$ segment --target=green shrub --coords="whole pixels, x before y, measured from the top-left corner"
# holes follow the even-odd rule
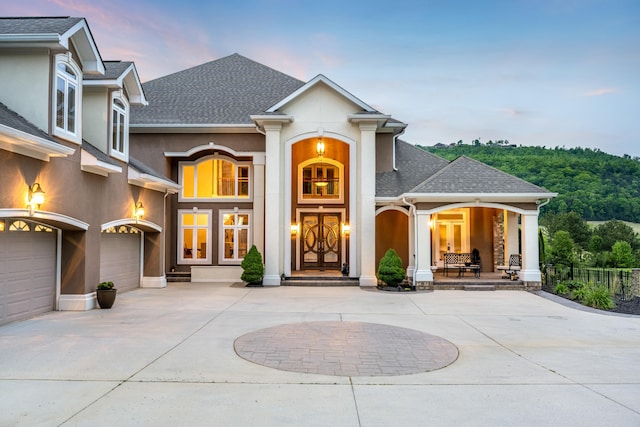
[[[104,281],[106,282],[102,282],[97,285],[97,289],[102,290],[107,290],[114,289],[114,285],[112,281]]]
[[[241,277],[242,280],[250,284],[255,284],[260,282],[264,273],[264,266],[262,261],[262,257],[256,246],[253,245],[242,261],[241,266],[243,270]]]
[[[380,261],[377,274],[378,278],[387,284],[388,286],[395,287],[405,279],[406,273],[402,265],[402,261],[395,251],[394,249],[389,249]]]
[[[560,283],[556,284],[553,290],[554,293],[560,295],[565,295],[569,294],[570,290],[569,287],[566,282],[558,282]]]
[[[595,308],[606,310],[609,310],[615,307],[615,304],[613,298],[606,287],[591,284],[585,287],[584,297],[581,300],[582,304]]]
[[[579,284],[579,286],[577,286],[573,287],[571,291],[572,299],[578,300],[581,301],[583,300],[587,291],[587,286],[583,283],[579,282],[575,282]]]

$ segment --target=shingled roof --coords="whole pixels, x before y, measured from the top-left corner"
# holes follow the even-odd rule
[[[1,102],[0,103],[0,125],[3,125],[31,135],[36,137],[48,140],[52,142],[57,142],[48,135],[48,134],[14,111]]]
[[[396,197],[409,191],[449,164],[447,160],[419,148],[402,140],[396,140],[396,160],[397,170],[386,172],[380,172],[376,174],[376,197]]]
[[[76,18],[68,17],[6,17],[0,18],[0,34],[63,34],[84,18]]]
[[[201,124],[253,124],[250,115],[261,113],[305,84],[304,82],[237,54],[235,54],[144,83],[143,86],[149,105],[143,108],[132,108],[131,125],[174,124],[178,125]]]
[[[548,194],[549,192],[542,188],[476,160],[465,156],[461,156],[450,163],[445,167],[411,190],[410,193],[416,193],[481,194],[511,193],[524,194]]]
[[[90,75],[82,76],[86,80],[95,80],[116,79],[120,77],[134,62],[128,61],[103,61],[105,68],[105,75]]]

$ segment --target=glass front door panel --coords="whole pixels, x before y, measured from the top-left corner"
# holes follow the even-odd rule
[[[328,268],[339,268],[341,255],[340,220],[340,214],[314,214],[302,214],[302,268],[317,268],[321,269]]]

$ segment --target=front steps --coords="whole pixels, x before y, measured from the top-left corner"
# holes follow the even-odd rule
[[[166,278],[168,283],[173,282],[190,282],[191,280],[191,273],[192,272],[189,271],[185,272],[167,272],[166,274]]]
[[[359,280],[356,278],[353,279],[348,277],[338,276],[296,276],[292,277],[286,277],[281,280],[281,286],[297,286],[320,287],[330,287],[353,286],[359,286]]]

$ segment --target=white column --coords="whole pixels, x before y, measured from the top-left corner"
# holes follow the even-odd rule
[[[416,260],[416,267],[415,282],[433,282],[433,273],[431,269],[431,230],[430,225],[431,215],[428,213],[417,211],[415,228],[417,235]]]
[[[264,249],[265,211],[265,156],[260,153],[254,155],[253,160],[253,185],[252,189],[253,203],[253,223],[252,232],[253,242],[261,254],[265,253]]]
[[[269,203],[264,213],[264,247],[265,272],[262,285],[269,286],[280,286],[280,275],[283,271],[282,256],[283,251],[282,232],[284,225],[282,219],[283,208],[282,201],[282,181],[280,139],[281,123],[269,123],[264,126],[266,135],[265,174],[265,203]]]
[[[375,122],[363,122],[359,123],[361,134],[358,153],[359,184],[358,213],[359,219],[358,223],[357,236],[359,242],[360,266],[360,286],[377,286],[375,258],[375,183],[376,157],[375,159],[377,121]]]
[[[504,255],[505,259],[505,264],[509,265],[508,264],[510,255],[520,253],[518,232],[519,228],[518,223],[518,214],[514,212],[510,211],[505,211],[505,220],[504,224],[505,230],[505,251]]]
[[[526,213],[522,215],[522,246],[523,250],[522,259],[523,264],[520,279],[526,282],[541,282],[541,273],[539,269],[538,229],[538,211]]]
[[[413,278],[416,267],[416,247],[415,243],[416,239],[416,227],[414,216],[413,208],[411,208],[409,212],[408,219],[408,257],[409,255],[407,270],[407,276]]]

